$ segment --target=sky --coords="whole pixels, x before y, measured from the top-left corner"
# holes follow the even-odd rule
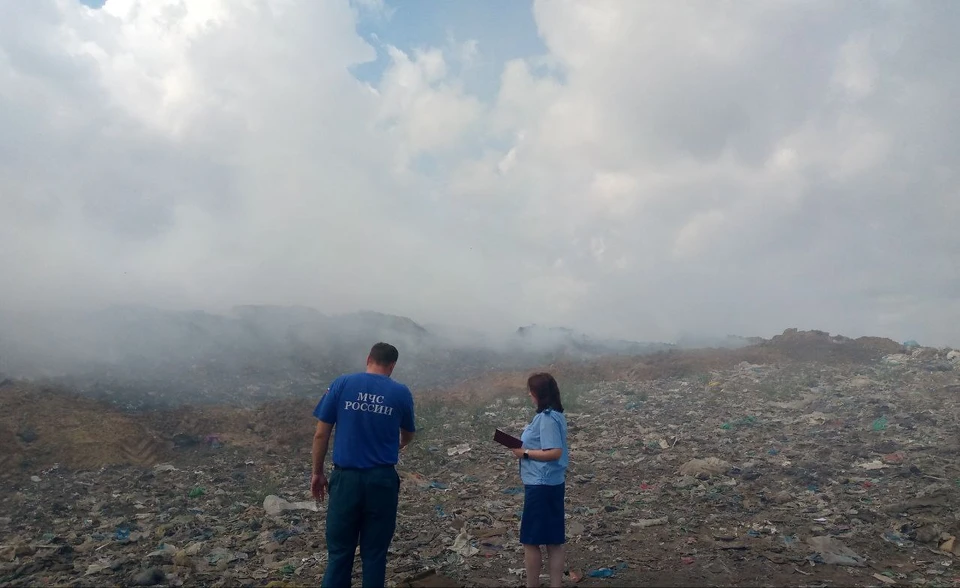
[[[670,341],[683,334],[769,336],[791,327],[916,340],[929,345],[960,345],[960,111],[950,100],[960,94],[960,3],[924,0],[914,2],[533,0],[86,0],[0,0],[0,308],[10,310],[136,304],[224,311],[237,304],[308,305],[330,313],[367,309],[492,331],[533,323],[571,327],[598,336]]]

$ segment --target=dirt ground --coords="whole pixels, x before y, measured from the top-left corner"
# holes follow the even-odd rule
[[[679,352],[548,366],[559,378],[570,425],[571,464],[567,481],[568,586],[954,586],[960,584],[956,560],[960,518],[960,355],[949,350],[907,349],[887,339],[838,339],[821,332],[791,332],[745,350]],[[324,509],[307,500],[313,400],[289,399],[252,409],[223,406],[135,414],[60,391],[7,382],[0,393],[0,586],[68,585],[271,586],[316,585],[325,566]],[[419,434],[398,465],[404,482],[388,577],[397,586],[523,586],[522,551],[517,539],[522,498],[515,460],[491,440],[495,427],[517,433],[533,414],[521,391],[526,374],[504,373],[417,395]],[[278,496],[292,506],[276,515],[265,511],[265,498]]]

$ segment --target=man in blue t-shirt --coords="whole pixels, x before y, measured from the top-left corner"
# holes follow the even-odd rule
[[[395,467],[401,450],[412,441],[415,430],[413,397],[408,387],[390,378],[400,354],[394,346],[382,342],[374,345],[369,353],[365,372],[341,376],[332,383],[313,412],[318,421],[313,442],[313,470],[310,492],[321,502],[329,489],[330,498],[327,512],[326,531],[328,563],[322,582],[324,588],[350,586],[355,553],[359,543],[364,586],[385,587],[386,557],[396,526],[400,479]],[[324,463],[333,427],[336,431],[332,458],[333,470],[328,481],[324,473]]]

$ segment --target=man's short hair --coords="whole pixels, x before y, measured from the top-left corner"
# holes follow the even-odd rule
[[[396,347],[387,343],[381,342],[377,342],[371,349],[369,355],[370,360],[376,364],[382,366],[386,366],[397,363],[399,357],[399,353]]]

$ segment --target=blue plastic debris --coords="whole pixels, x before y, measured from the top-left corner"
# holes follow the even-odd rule
[[[597,578],[609,578],[614,576],[617,570],[622,570],[628,567],[626,563],[622,562],[611,568],[605,567],[590,571],[586,574],[590,577]]]
[[[298,535],[297,531],[295,530],[288,531],[288,530],[279,529],[273,532],[273,536],[274,540],[281,544],[282,544],[288,539],[297,535]]]

